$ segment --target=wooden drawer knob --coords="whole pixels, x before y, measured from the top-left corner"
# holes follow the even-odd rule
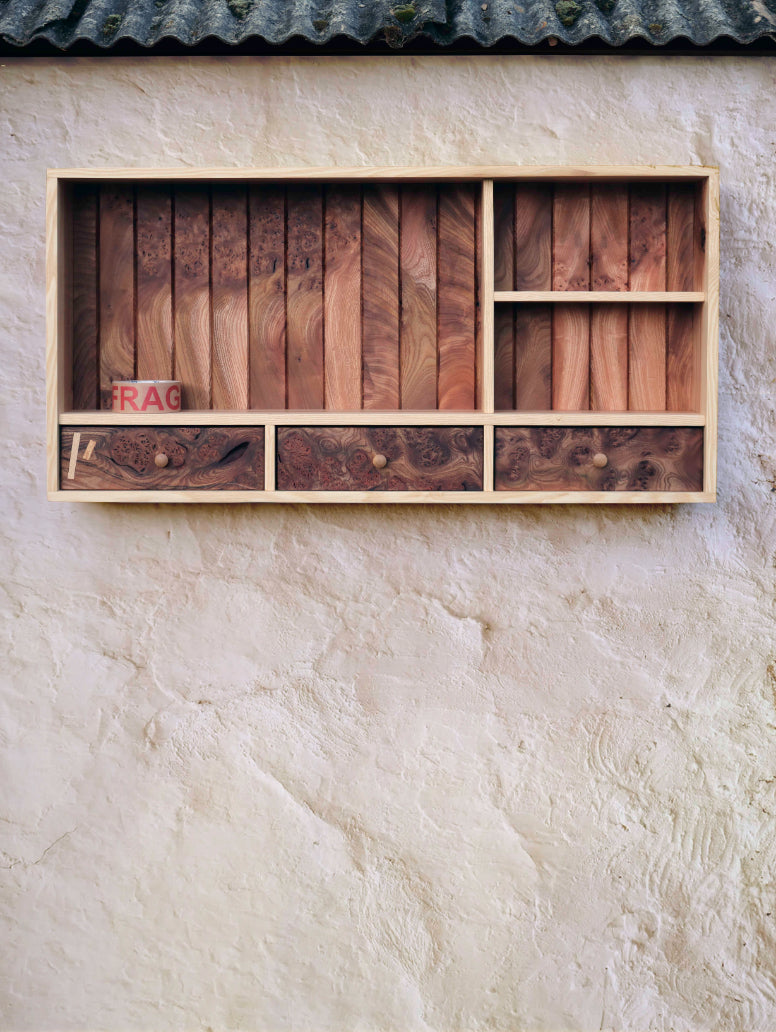
[[[387,464],[387,459],[385,455],[379,454],[375,454],[373,458],[372,462],[375,468],[379,469],[383,469]]]
[[[593,456],[592,462],[595,467],[599,468],[603,468],[607,466],[608,462],[608,458],[604,453],[598,453]]]
[[[156,453],[154,461],[156,466],[160,468],[165,468],[168,464],[169,460],[167,455],[163,453]]]

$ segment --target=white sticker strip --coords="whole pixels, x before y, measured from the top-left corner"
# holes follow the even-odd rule
[[[88,443],[84,453],[83,458],[85,461],[89,461],[91,458],[97,443],[96,440],[91,439]]]
[[[80,444],[81,433],[77,431],[73,433],[73,435],[70,460],[68,469],[67,478],[71,480],[75,478],[75,474],[78,455],[78,451]]]

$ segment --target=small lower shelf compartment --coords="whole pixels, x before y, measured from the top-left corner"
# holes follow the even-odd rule
[[[285,491],[483,491],[483,427],[418,426],[406,427],[321,427],[288,426],[277,429],[277,490]]]
[[[500,427],[495,427],[495,491],[589,491],[700,492],[703,488],[703,429],[698,427]]]
[[[264,490],[264,427],[128,426],[86,426],[65,426],[61,429],[60,490],[148,490],[159,491],[180,490]]]

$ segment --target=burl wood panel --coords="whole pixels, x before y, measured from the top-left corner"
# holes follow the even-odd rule
[[[553,211],[553,257],[552,290],[585,291],[590,289],[590,187],[586,184],[558,184],[555,189]]]
[[[136,274],[137,278],[137,374],[140,379],[173,379],[172,272],[172,198],[169,186],[159,185],[138,190],[136,202],[137,250]]]
[[[73,409],[92,410],[99,408],[98,309],[98,192],[95,186],[75,184],[73,200],[73,279],[72,331],[73,351],[72,365]]]
[[[363,304],[363,409],[399,409],[399,188],[391,184],[365,184],[363,191],[363,240],[362,244]]]
[[[401,295],[400,331],[400,400],[402,409],[435,409],[437,405],[437,192],[435,186],[414,186],[402,188],[400,204],[401,231],[400,244]]]
[[[470,184],[454,184],[439,193],[438,249],[439,259],[438,281],[439,297],[438,328],[438,408],[444,410],[462,410],[475,408],[476,326],[475,218],[475,191]]]
[[[483,472],[483,428],[433,427],[396,428],[287,427],[278,429],[277,446],[277,490],[370,491],[443,491],[482,490]],[[388,460],[382,470],[374,467],[373,458],[379,454]]]
[[[222,427],[210,428],[188,427],[85,427],[64,427],[61,432],[61,455],[60,482],[62,490],[181,490],[192,489],[237,490],[264,488],[264,429],[260,427]],[[81,433],[74,478],[68,479],[73,438],[75,432]],[[169,463],[162,469],[155,464],[155,457],[158,453],[166,455]]]
[[[134,188],[130,185],[117,183],[102,186],[100,193],[99,236],[100,272],[99,281],[100,329],[100,388],[102,409],[110,409],[112,405],[112,380],[132,379],[135,374],[134,273]]]
[[[284,409],[286,404],[285,225],[285,190],[271,185],[249,188],[249,402],[252,410]]]
[[[586,427],[520,428],[495,427],[495,489],[503,491],[646,491],[681,492],[702,490],[703,428],[667,428],[635,427],[590,428]],[[602,469],[593,464],[593,457],[604,454],[608,461]]]

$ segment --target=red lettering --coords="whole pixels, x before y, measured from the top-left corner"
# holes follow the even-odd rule
[[[135,403],[138,393],[137,388],[133,386],[121,384],[121,411],[128,411],[130,407],[135,411],[140,411],[138,407]]]
[[[142,405],[142,411],[146,411],[150,405],[154,405],[159,411],[164,411],[164,407],[158,392],[155,386],[153,385],[148,387],[145,398]]]
[[[180,409],[181,389],[179,384],[174,384],[167,388],[166,397],[166,404],[169,411],[177,411]]]

